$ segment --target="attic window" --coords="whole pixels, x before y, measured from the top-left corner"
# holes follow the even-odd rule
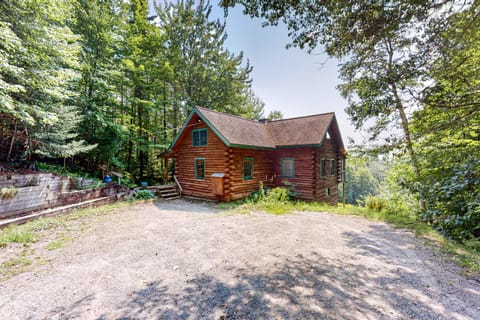
[[[192,145],[195,146],[207,146],[208,144],[208,129],[206,128],[201,128],[203,129],[198,129],[192,130]]]
[[[328,130],[325,135],[325,139],[330,140],[330,134]]]

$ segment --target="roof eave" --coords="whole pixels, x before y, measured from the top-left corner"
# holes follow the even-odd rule
[[[281,149],[288,148],[292,148],[309,147],[321,147],[322,144],[312,143],[314,144],[304,144],[286,145],[277,145],[277,148],[283,148]]]
[[[235,144],[231,144],[227,147],[237,148],[248,149],[267,150],[274,150],[277,148],[275,147],[259,146],[249,145]]]

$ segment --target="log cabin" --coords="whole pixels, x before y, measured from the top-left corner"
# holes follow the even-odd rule
[[[346,153],[334,113],[327,113],[273,121],[263,120],[255,121],[228,114],[217,112],[201,107],[195,107],[163,157],[174,160],[174,169],[176,182],[181,188],[183,194],[191,197],[229,201],[247,197],[252,192],[259,189],[260,182],[267,187],[283,186],[287,181],[292,184],[299,199],[329,203],[333,205],[337,204],[339,184],[345,181],[344,173]]]

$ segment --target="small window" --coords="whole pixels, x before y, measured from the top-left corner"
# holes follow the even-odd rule
[[[333,176],[335,175],[335,161],[336,160],[332,159],[330,161],[330,175]]]
[[[204,180],[205,178],[205,159],[203,158],[196,158],[195,161],[195,178],[197,179]]]
[[[325,139],[330,140],[330,134],[328,130],[325,135]]]
[[[292,178],[295,176],[294,167],[294,159],[288,158],[283,158],[285,159],[281,159],[281,177],[286,178]]]
[[[253,158],[244,158],[243,163],[243,179],[245,180],[249,180],[253,178],[253,165],[254,163]]]
[[[326,177],[326,159],[321,159],[321,175],[322,177]]]
[[[201,129],[196,129],[192,131],[192,145],[195,146],[207,146],[208,144],[208,130],[207,128],[203,128]]]
[[[331,195],[331,190],[328,186],[326,189],[326,195],[327,197]]]

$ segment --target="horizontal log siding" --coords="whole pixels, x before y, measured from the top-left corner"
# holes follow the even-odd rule
[[[316,179],[314,197],[314,201],[324,202],[335,206],[338,202],[338,168],[335,168],[335,175],[333,176],[330,175],[330,160],[333,159],[335,160],[335,165],[338,165],[338,151],[335,145],[332,140],[325,139],[321,147],[317,148],[315,154],[316,154],[315,159],[315,171]],[[326,172],[326,177],[321,177],[321,159],[327,159]],[[326,192],[326,188],[330,188],[330,195],[328,196]]]
[[[314,200],[315,180],[313,171],[315,166],[315,148],[306,147],[304,148],[287,148],[277,149],[275,152],[275,157],[274,172],[276,179],[276,184],[280,186],[283,181],[287,180],[295,185],[295,191],[299,193],[297,198],[308,200]],[[281,158],[294,158],[294,170],[295,176],[292,178],[281,178]]]
[[[197,129],[208,127],[204,124],[200,124],[191,128],[187,128],[184,137],[175,150],[175,171],[177,178],[183,189],[183,194],[190,196],[212,199],[217,199],[212,190],[212,182],[211,175],[214,173],[226,173],[226,164],[225,160],[228,149],[216,134],[212,130],[208,128],[208,146],[192,146],[192,128]],[[194,162],[195,158],[205,158],[205,180],[195,179],[195,173]],[[228,188],[225,192],[229,193]],[[229,199],[220,199],[224,201]]]
[[[258,150],[250,149],[239,149],[235,148],[231,149],[230,158],[234,161],[230,161],[230,165],[228,175],[228,177],[231,190],[231,200],[247,197],[251,192],[259,189],[259,182],[261,182],[265,185],[272,185],[274,176],[273,175],[273,151]],[[243,180],[243,158],[253,158],[253,178],[249,180]]]

